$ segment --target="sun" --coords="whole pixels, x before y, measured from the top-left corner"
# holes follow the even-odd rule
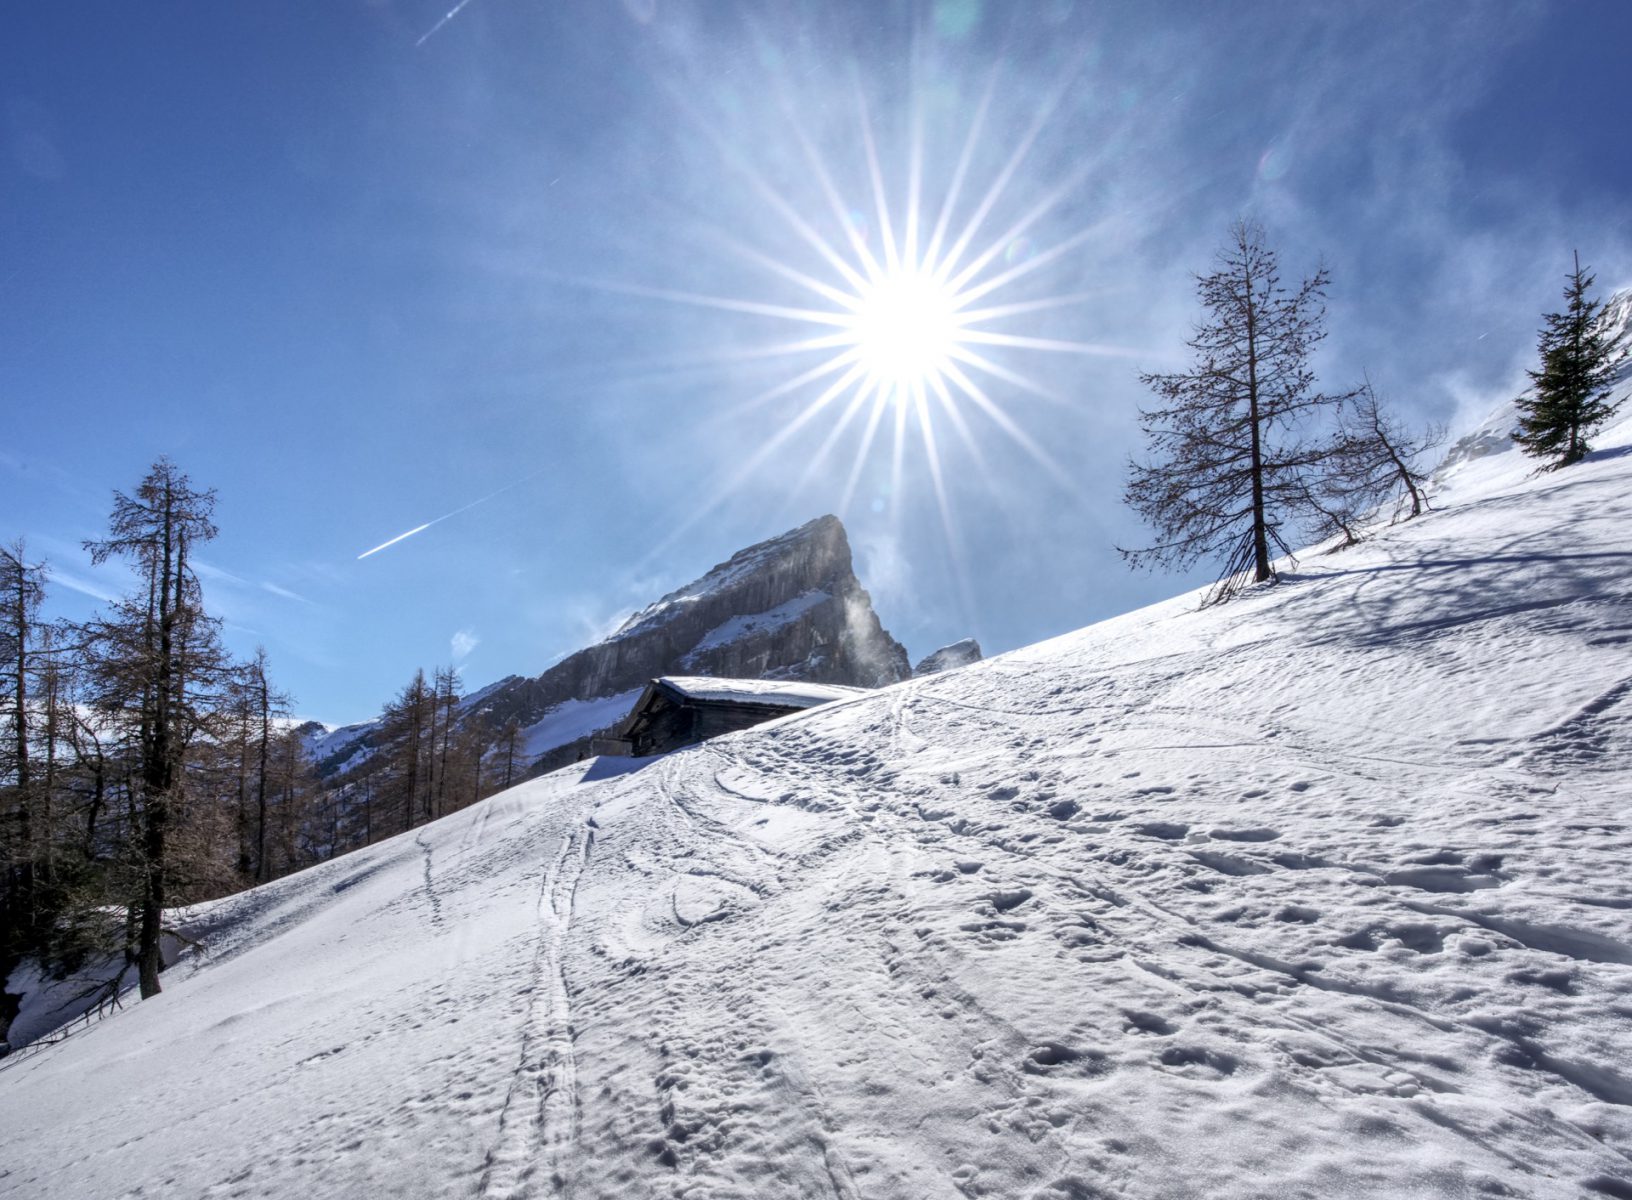
[[[1079,401],[1028,375],[1024,359],[1038,355],[1135,357],[1129,347],[1045,335],[1060,327],[1043,313],[1079,306],[1107,289],[1062,290],[1055,283],[1089,276],[1072,260],[1113,235],[1117,223],[1103,214],[1059,237],[1053,228],[1101,163],[1093,154],[1075,159],[1065,175],[1046,185],[1022,167],[1074,75],[1062,78],[1002,159],[989,156],[988,109],[1002,89],[995,69],[972,113],[959,150],[950,142],[929,156],[921,97],[909,98],[903,143],[879,149],[864,88],[852,81],[856,137],[844,140],[844,155],[830,163],[787,94],[779,107],[786,124],[777,137],[754,142],[796,149],[800,156],[776,182],[727,134],[729,126],[686,108],[757,205],[780,219],[781,233],[755,244],[726,227],[708,228],[710,242],[750,269],[744,290],[720,294],[611,281],[577,280],[610,291],[732,314],[752,336],[733,331],[728,348],[683,361],[690,366],[770,375],[762,391],[727,403],[718,417],[736,424],[758,409],[777,413],[769,433],[746,456],[734,455],[715,486],[686,512],[668,542],[720,507],[779,454],[797,469],[780,488],[791,502],[812,486],[832,490],[831,509],[844,517],[866,483],[873,512],[901,513],[910,451],[925,469],[960,588],[967,587],[952,492],[967,479],[991,483],[997,475],[987,451],[994,441],[1010,443],[1067,495],[1085,498],[1079,471],[1067,470],[1012,412],[1024,396],[1067,411]],[[946,452],[957,453],[973,470],[953,473]],[[784,452],[797,438],[805,444],[793,457]],[[888,478],[875,468],[887,456]]]
[[[961,350],[958,295],[931,272],[903,264],[881,275],[862,289],[847,327],[856,356],[871,383],[899,402],[905,397],[940,380]]]

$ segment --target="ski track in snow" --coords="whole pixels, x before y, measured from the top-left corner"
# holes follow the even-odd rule
[[[1187,597],[978,664],[822,707],[592,783],[573,767],[336,862],[184,914],[208,948],[166,972],[166,993],[0,1067],[0,1197],[392,1196],[785,1198],[1574,1197],[1632,1197],[1632,818],[1626,799],[1632,740],[1632,456],[1612,450],[1569,472],[1529,479],[1501,455],[1462,467],[1439,511],[1341,555],[1307,554],[1284,583],[1201,613]]]
[[[499,1144],[488,1159],[479,1190],[483,1197],[513,1197],[533,1194],[528,1185],[535,1176],[541,1176],[554,1194],[569,1195],[570,1154],[576,1144],[579,1110],[570,995],[562,965],[562,955],[571,922],[574,892],[593,845],[593,818],[587,819],[583,828],[563,836],[551,867],[543,874],[537,903],[539,926],[528,1017],[521,1036],[520,1060],[511,1079],[499,1121]]]

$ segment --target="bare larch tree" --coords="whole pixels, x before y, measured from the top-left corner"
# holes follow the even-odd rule
[[[1428,475],[1420,466],[1423,456],[1444,442],[1445,427],[1431,424],[1423,433],[1414,432],[1386,409],[1369,381],[1341,407],[1329,454],[1319,471],[1305,475],[1305,503],[1314,516],[1317,535],[1344,537],[1340,549],[1360,542],[1363,522],[1386,515],[1390,523],[1417,517],[1428,508]]]
[[[1283,528],[1307,514],[1307,477],[1332,450],[1321,428],[1352,393],[1330,394],[1317,391],[1309,356],[1324,337],[1324,296],[1329,277],[1324,267],[1292,289],[1282,284],[1277,258],[1259,225],[1236,222],[1212,272],[1197,278],[1197,290],[1206,314],[1189,341],[1194,365],[1186,372],[1140,376],[1162,403],[1140,414],[1150,457],[1132,462],[1124,499],[1157,531],[1158,541],[1148,548],[1121,551],[1133,565],[1188,566],[1203,559],[1217,559],[1223,567],[1211,599],[1226,599],[1247,582],[1272,579],[1274,553],[1291,553]]]
[[[132,807],[137,819],[132,839],[139,873],[134,953],[142,998],[158,994],[172,824],[182,809],[188,750],[210,707],[200,690],[222,684],[225,664],[214,622],[206,615],[191,557],[195,546],[214,538],[214,490],[198,490],[170,460],[160,457],[132,495],[115,492],[107,539],[85,543],[95,563],[116,556],[130,558],[137,570],[137,590],[90,630],[99,704],[134,722],[136,766]]]

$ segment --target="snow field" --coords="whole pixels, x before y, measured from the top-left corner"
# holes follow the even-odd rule
[[[208,949],[167,971],[165,994],[0,1069],[0,1195],[81,1197],[341,1196],[1026,1197],[1632,1197],[1632,887],[1627,781],[1632,768],[1632,461],[1626,424],[1591,462],[1533,479],[1504,454],[1460,467],[1439,511],[1335,556],[1308,555],[1282,584],[1202,612],[1189,596],[992,660],[812,710],[606,778],[578,766],[526,784],[408,835],[187,915]]]

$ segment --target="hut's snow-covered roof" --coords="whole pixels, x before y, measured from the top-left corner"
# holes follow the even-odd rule
[[[805,708],[867,694],[868,689],[808,682],[748,679],[730,679],[694,676],[665,676],[655,681],[659,685],[694,700],[732,702],[793,708]]]

